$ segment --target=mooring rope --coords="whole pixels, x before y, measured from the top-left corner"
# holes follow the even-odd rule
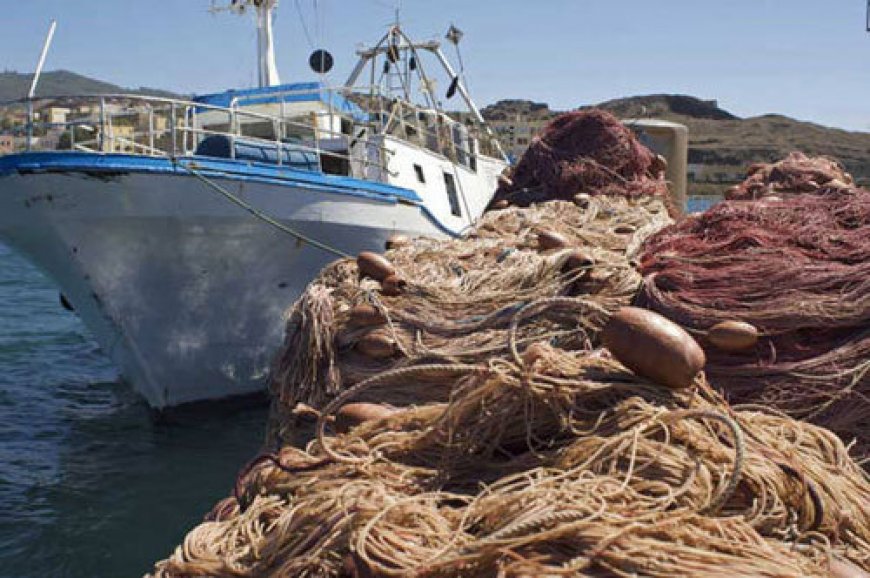
[[[171,158],[174,165],[183,169],[229,200],[247,211],[257,218],[285,233],[290,235],[299,240],[342,258],[347,258],[352,256],[340,250],[325,243],[312,238],[294,229],[283,224],[247,203],[217,183],[207,177],[197,170],[179,161],[181,159]]]

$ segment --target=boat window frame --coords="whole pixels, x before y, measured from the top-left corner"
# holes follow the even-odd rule
[[[422,165],[413,162],[414,173],[415,172],[418,182],[422,184],[426,184],[426,180],[424,171]]]
[[[459,204],[458,191],[456,187],[456,179],[453,174],[446,171],[443,172],[445,187],[452,216],[462,217],[461,205]]]

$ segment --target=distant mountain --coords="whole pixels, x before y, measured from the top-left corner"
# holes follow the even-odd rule
[[[799,150],[812,155],[827,155],[838,159],[854,177],[864,183],[870,183],[870,133],[847,131],[798,120],[777,114],[770,114],[742,119],[719,107],[717,102],[684,95],[657,94],[616,99],[593,105],[608,110],[620,118],[636,118],[651,117],[678,122],[689,128],[689,164],[703,165],[706,175],[721,175],[723,181],[735,181],[754,162],[769,162],[781,159],[791,151]],[[484,116],[492,119],[503,118],[507,115],[532,111],[535,118],[546,118],[558,113],[549,109],[546,104],[519,100],[503,100],[484,109]]]
[[[870,181],[870,133],[849,131],[798,120],[779,114],[767,114],[754,117],[740,118],[719,108],[715,101],[707,101],[680,95],[651,95],[608,101],[598,105],[623,118],[649,116],[681,123],[687,126],[689,131],[689,164],[698,164],[725,175],[738,175],[754,162],[769,162],[779,160],[792,151],[799,150],[811,155],[827,155],[839,160],[854,177],[866,183]]]
[[[534,119],[541,118],[545,119],[554,114],[549,108],[546,103],[539,103],[527,100],[513,99],[508,99],[499,101],[482,109],[481,114],[486,118],[490,120],[508,120],[513,116],[520,114]]]
[[[594,106],[605,109],[622,118],[631,118],[652,117],[661,118],[672,116],[690,117],[696,119],[723,120],[739,120],[738,117],[718,107],[717,100],[704,100],[685,95],[675,95],[660,94],[656,95],[639,96],[610,100]]]
[[[129,93],[163,97],[178,97],[174,93],[167,91],[142,87],[137,89],[123,88],[116,85],[91,78],[65,70],[43,72],[40,78],[36,92],[36,96],[57,96],[75,94]],[[1,72],[0,77],[0,103],[25,97],[29,90],[33,75],[31,73]]]

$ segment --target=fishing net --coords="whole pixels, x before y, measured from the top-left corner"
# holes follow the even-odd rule
[[[845,189],[854,188],[854,181],[839,162],[834,159],[822,156],[810,157],[800,152],[792,152],[786,158],[775,163],[757,163],[750,166],[745,181],[727,190],[725,196],[729,200],[752,200],[772,196],[784,196],[808,193],[822,194]]]
[[[522,208],[511,208],[486,214],[465,238],[450,240],[421,239],[385,253],[405,284],[399,295],[386,295],[381,282],[361,277],[355,260],[339,260],[323,270],[293,307],[288,320],[286,342],[274,369],[272,387],[277,410],[286,414],[276,422],[290,432],[296,431],[297,421],[289,414],[298,403],[319,407],[340,392],[363,379],[385,370],[422,365],[471,362],[509,355],[511,348],[543,340],[567,349],[590,349],[607,312],[631,302],[641,281],[631,262],[643,239],[671,222],[663,203],[658,199],[598,196],[579,200],[580,205],[559,201]],[[446,400],[451,382],[434,370],[430,376],[417,375],[414,383],[371,390],[362,399],[401,405]],[[571,314],[576,305],[570,298],[579,294],[596,309],[579,326]],[[362,318],[357,314],[362,306],[376,315]],[[554,236],[562,246],[552,247],[544,242]]]
[[[557,199],[570,200],[577,192],[592,195],[605,194],[628,196],[655,196],[668,199],[668,190],[663,174],[665,167],[663,160],[641,144],[632,132],[610,113],[596,108],[562,114],[549,124],[539,137],[534,138],[523,156],[497,190],[492,205],[505,202],[520,206]]]
[[[288,312],[285,345],[274,363],[270,448],[242,469],[232,495],[219,502],[170,557],[154,565],[155,578],[278,576],[828,576],[839,567],[870,569],[870,480],[836,434],[762,406],[735,408],[698,373],[688,386],[672,390],[630,371],[602,345],[620,309],[652,286],[668,292],[679,283],[659,286],[649,268],[686,248],[667,241],[698,220],[672,225],[662,198],[639,194],[632,181],[644,181],[650,154],[611,134],[608,120],[579,179],[564,190],[550,183],[558,200],[487,213],[464,238],[444,241],[421,239],[396,245],[383,256],[340,260],[325,268]],[[728,203],[723,210],[752,231],[712,249],[701,224],[694,230],[705,250],[684,258],[692,276],[719,252],[739,261],[745,247],[771,247],[792,258],[816,259],[803,276],[818,281],[808,293],[818,300],[801,309],[785,298],[764,319],[841,316],[829,331],[850,331],[846,313],[834,313],[834,297],[866,286],[868,276],[848,269],[862,264],[861,240],[848,231],[867,226],[866,214],[857,201],[832,210],[830,199],[812,197],[820,203],[803,213],[805,236],[782,235],[766,226],[797,227],[787,212],[764,221],[752,203]],[[548,128],[549,145],[578,150],[589,136],[559,132],[601,116],[576,113]],[[854,277],[842,287],[824,273],[826,264]],[[353,405],[370,412],[355,421],[343,422]],[[734,295],[756,279],[736,276]],[[842,375],[819,372],[819,378],[841,380],[850,370],[843,365]],[[726,216],[719,234],[712,210],[710,234],[726,235]],[[675,319],[691,328],[679,305],[675,302]],[[314,427],[303,444],[298,436],[306,422]],[[636,270],[641,256],[647,280]],[[785,382],[805,378],[788,372]],[[841,236],[828,226],[839,222]]]
[[[826,430],[765,411],[735,411],[699,377],[690,389],[669,390],[634,376],[601,350],[570,352],[541,343],[525,349],[516,361],[496,360],[455,369],[464,375],[447,401],[406,408],[337,436],[321,434],[303,450],[289,445],[257,459],[241,474],[235,496],[219,504],[204,523],[193,529],[172,556],[156,565],[154,576],[547,576],[681,575],[826,576],[833,556],[865,568],[870,567],[870,481],[848,455],[841,441]],[[390,382],[400,387],[414,380],[414,372],[400,369],[373,376],[325,406],[320,421],[367,388]]]
[[[722,351],[708,347],[707,376],[735,403],[762,403],[835,430],[847,441],[857,438],[856,456],[866,460],[870,435],[870,190],[840,189],[821,194],[793,195],[782,201],[724,202],[701,214],[693,215],[649,238],[644,245],[639,267],[645,278],[639,303],[665,315],[702,337],[705,331],[720,322],[734,319],[751,323],[762,333],[757,345],[742,351]]]

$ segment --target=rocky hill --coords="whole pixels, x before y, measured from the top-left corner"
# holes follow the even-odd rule
[[[654,117],[681,123],[689,128],[689,163],[703,166],[705,176],[702,181],[736,181],[750,163],[761,161],[768,162],[780,159],[794,149],[813,155],[828,155],[840,160],[853,175],[863,183],[870,183],[870,133],[845,131],[774,114],[745,118],[740,118],[719,107],[716,101],[704,100],[689,96],[660,94],[617,99],[594,105],[610,111],[620,118]],[[491,118],[497,118],[501,115],[533,110],[535,116],[558,114],[541,103],[511,100],[502,101],[484,109]]]
[[[481,110],[481,114],[489,120],[504,120],[515,117],[518,114],[534,119],[540,118],[545,119],[554,115],[555,113],[551,111],[546,103],[539,103],[526,100],[512,99],[506,99],[485,107]]]
[[[136,89],[124,88],[110,83],[97,80],[65,70],[44,72],[40,78],[36,93],[37,96],[48,97],[75,94],[92,94],[127,93],[166,97],[178,96],[171,92],[143,87]],[[6,102],[23,98],[27,95],[32,81],[33,74],[7,71],[0,73],[0,102]]]
[[[704,101],[690,97],[673,95],[655,95],[607,101],[598,105],[621,117],[653,116],[685,124],[689,130],[690,140],[689,163],[742,169],[754,162],[778,160],[794,149],[813,155],[828,155],[840,160],[854,176],[865,182],[870,181],[870,133],[845,131],[774,114],[745,118],[739,118],[719,108],[714,101]]]

